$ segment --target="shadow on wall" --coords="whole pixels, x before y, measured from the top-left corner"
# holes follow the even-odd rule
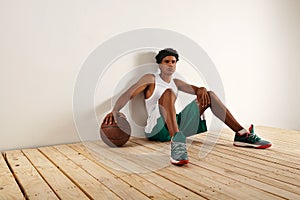
[[[108,96],[99,103],[95,108],[96,113],[99,125],[102,123],[103,119],[112,109],[120,95],[124,93],[129,87],[140,79],[144,75],[150,73],[158,73],[158,67],[155,62],[155,58],[156,52],[151,52],[143,52],[135,53],[131,55],[126,55],[124,59],[128,60],[124,62],[120,61],[120,63],[129,63],[130,67],[129,70],[125,68],[123,69],[121,77],[112,89],[106,87],[106,90],[112,90],[112,95]],[[146,124],[147,116],[143,94],[139,94],[134,98],[121,110],[127,117],[132,129],[132,136],[140,137],[144,137],[144,127]],[[112,64],[118,65],[119,60]],[[121,60],[124,58],[119,58]],[[103,96],[100,97],[103,98]]]

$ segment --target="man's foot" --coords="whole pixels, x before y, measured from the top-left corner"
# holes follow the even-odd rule
[[[246,133],[242,135],[241,135],[238,133],[235,134],[234,142],[233,144],[234,146],[243,147],[251,147],[255,148],[262,149],[268,148],[272,146],[272,144],[268,141],[263,140],[257,136],[254,132],[254,127],[252,124],[249,129],[249,132],[251,133]]]
[[[171,155],[170,160],[172,164],[177,165],[183,165],[188,163],[189,162],[186,147],[186,139],[185,135],[181,132],[176,132],[172,138],[171,139]]]

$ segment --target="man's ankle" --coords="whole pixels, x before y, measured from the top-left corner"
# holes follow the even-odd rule
[[[186,138],[186,136],[180,131],[178,132],[177,132],[173,135],[172,140],[174,142],[185,142]]]
[[[247,129],[244,128],[240,130],[241,131],[235,132],[239,135],[243,135],[247,133],[249,133]]]

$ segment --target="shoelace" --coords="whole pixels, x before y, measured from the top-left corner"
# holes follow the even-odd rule
[[[177,142],[172,142],[172,146],[171,144],[172,148],[172,151],[178,152],[176,151],[182,151],[186,152],[186,144],[185,143]]]
[[[262,139],[260,138],[254,133],[246,133],[247,135],[247,139],[254,143],[255,142],[259,141],[260,140]]]

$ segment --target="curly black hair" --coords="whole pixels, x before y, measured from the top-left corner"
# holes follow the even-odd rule
[[[176,59],[177,62],[179,60],[179,56],[176,50],[175,50],[171,48],[166,48],[160,51],[159,52],[156,56],[155,59],[156,57],[156,63],[159,64],[161,63],[164,57],[169,56],[174,56]]]

